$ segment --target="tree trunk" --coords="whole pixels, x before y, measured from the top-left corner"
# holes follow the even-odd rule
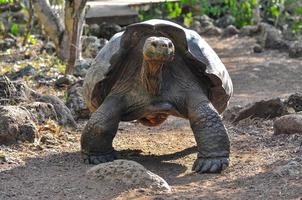
[[[84,20],[85,12],[85,7],[87,0],[75,1],[77,0],[65,0],[65,32],[68,36],[69,42],[69,58],[65,74],[72,74],[74,70],[74,66],[76,59],[80,58],[81,50],[81,41],[80,41],[82,33]]]
[[[65,74],[71,74],[73,71],[75,60],[80,57],[81,45],[80,37],[81,37],[83,27],[85,12],[85,7],[87,0],[65,0],[64,18],[64,22],[54,13],[48,0],[32,0],[33,7],[38,20],[40,24],[44,26],[45,31],[49,37],[54,43],[56,47],[56,51],[59,58],[64,61],[68,62],[66,69]]]

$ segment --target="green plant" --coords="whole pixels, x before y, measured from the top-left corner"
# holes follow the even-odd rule
[[[224,14],[228,12],[229,9],[225,3],[226,2],[220,1],[222,2],[214,2],[206,0],[200,0],[200,12],[203,14],[205,14],[213,18],[217,18]]]
[[[184,13],[183,11],[183,7],[186,6],[190,6],[194,5],[197,1],[198,0],[182,0],[179,2],[167,2],[167,1],[163,4],[158,4],[152,5],[150,9],[146,10],[139,10],[139,19],[142,21],[154,18],[160,18],[173,20],[177,20],[181,19],[184,21],[182,21],[186,26],[190,26],[193,20],[193,16],[192,12],[188,12]]]
[[[244,26],[253,24],[253,19],[254,17],[253,13],[253,9],[257,6],[257,0],[246,0],[242,1],[232,0],[224,0],[225,3],[230,12],[234,16],[236,21],[236,25],[239,27],[243,27]]]
[[[13,3],[15,1],[13,0],[0,0],[0,4],[4,4]]]
[[[19,32],[19,28],[18,24],[14,23],[12,23],[10,30],[11,33],[15,36],[17,36]]]

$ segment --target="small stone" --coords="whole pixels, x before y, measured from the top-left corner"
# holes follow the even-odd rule
[[[203,34],[207,36],[221,36],[222,32],[223,31],[219,28],[213,25],[211,26],[209,26],[205,28]]]
[[[92,59],[82,59],[80,60],[76,60],[75,67],[74,75],[78,77],[85,77],[86,74],[88,69],[90,68],[92,61]]]
[[[82,36],[82,57],[85,58],[95,58],[98,53],[105,45],[108,41],[109,40],[103,39],[105,38],[99,39],[94,36]]]
[[[44,123],[50,119],[56,121],[58,121],[57,115],[55,110],[52,104],[41,102],[35,102],[31,103],[22,103],[21,105],[25,107],[31,114],[33,117],[35,122],[40,125]]]
[[[88,32],[90,32],[88,34],[93,36],[100,37],[101,33],[100,30],[100,26],[97,24],[93,24],[88,26],[89,28]]]
[[[100,164],[91,168],[87,173],[88,178],[92,179],[96,181],[106,182],[106,184],[119,185],[126,187],[128,189],[147,188],[151,189],[155,191],[165,192],[169,192],[172,190],[168,184],[164,179],[148,170],[138,163],[133,161],[127,160],[114,160],[116,161]]]
[[[229,25],[229,26],[225,28],[223,32],[222,37],[231,37],[235,35],[239,34],[239,30],[234,26],[233,25]]]
[[[106,23],[102,23],[101,25],[100,23],[100,35],[98,37],[107,39],[108,40],[115,34],[121,31],[122,31],[121,25],[120,27],[118,24],[114,24],[110,23],[111,24]]]
[[[4,40],[0,42],[0,50],[2,51],[6,51],[6,50],[16,46],[16,40],[11,38],[5,38]]]
[[[264,49],[263,48],[261,45],[257,44],[253,47],[253,52],[256,53],[262,53]]]
[[[41,50],[46,52],[47,54],[52,55],[56,52],[56,48],[53,42],[47,42],[42,48]]]
[[[297,41],[292,44],[289,49],[289,57],[292,58],[297,58],[302,57],[302,39],[301,41]]]
[[[286,115],[281,117],[274,121],[274,134],[302,134],[302,115],[300,114],[289,114],[291,115]]]
[[[25,141],[34,142],[34,140],[37,136],[37,130],[33,121],[32,122],[32,117],[30,113],[23,107],[15,106],[0,106],[0,144],[4,144],[6,145],[16,143],[20,140],[21,141]]]
[[[68,108],[69,108],[73,115],[76,120],[79,119],[85,119],[89,118],[90,114],[90,112],[84,100],[82,93],[82,86],[83,82],[82,80],[70,87],[70,88],[68,91],[66,104]]]
[[[54,145],[58,143],[55,137],[50,133],[48,133],[44,134],[40,139],[40,141],[42,144],[53,145]]]
[[[302,160],[301,158],[297,158],[292,160],[291,160],[285,165],[277,167],[274,171],[274,173],[281,177],[284,176],[296,177],[299,178],[302,174]]]
[[[288,99],[287,99],[285,103],[287,107],[293,109],[295,113],[296,112],[301,112],[302,110],[302,94],[300,93],[296,93],[291,95],[290,95]]]
[[[230,108],[229,108],[223,112],[223,119],[229,121],[233,121],[237,115],[238,113],[243,107],[239,105],[236,105],[234,106]]]
[[[260,33],[260,30],[258,26],[253,26],[247,25],[249,26],[243,26],[245,27],[241,28],[240,32],[240,36],[247,36],[251,37],[256,35]]]
[[[267,49],[287,50],[288,50],[290,45],[289,42],[285,41],[282,35],[282,32],[273,26],[265,23],[261,23],[259,26],[260,34],[258,38],[258,43],[263,47]]]
[[[34,100],[47,103],[51,103],[49,104],[53,105],[54,109],[56,112],[58,119],[59,124],[61,125],[65,125],[73,127],[76,127],[76,123],[73,117],[71,112],[67,106],[66,106],[62,100],[55,96],[50,96],[52,95],[47,96],[43,96],[41,95]]]
[[[11,72],[5,75],[12,80],[17,80],[15,79],[23,78],[25,76],[34,76],[36,74],[36,70],[33,66],[29,65],[28,65],[16,72]]]
[[[0,152],[0,164],[3,164],[7,162],[7,160],[6,155],[2,152]]]
[[[72,75],[68,75],[60,77],[56,80],[55,85],[55,86],[61,88],[59,87],[64,87],[74,84],[77,80],[77,78]]]
[[[215,21],[215,25],[221,28],[227,28],[227,27],[235,24],[236,19],[231,15],[227,15],[223,16],[224,17],[218,19]]]

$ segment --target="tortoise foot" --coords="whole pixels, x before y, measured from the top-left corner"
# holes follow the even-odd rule
[[[85,164],[93,164],[95,165],[107,162],[110,162],[116,159],[116,156],[114,152],[112,152],[110,153],[103,154],[97,155],[89,155],[82,153],[82,157],[84,161]]]
[[[219,173],[223,170],[228,167],[229,163],[229,158],[227,157],[219,157],[215,158],[197,158],[193,165],[192,170],[193,171],[199,173]]]

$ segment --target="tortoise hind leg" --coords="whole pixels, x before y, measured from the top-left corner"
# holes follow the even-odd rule
[[[226,128],[223,124],[221,118],[206,96],[201,92],[194,92],[187,97],[187,107],[189,121],[194,134],[198,149],[198,156],[193,166],[193,171],[201,173],[215,173],[219,172],[225,168],[229,165],[229,158],[230,144]]]
[[[84,160],[84,162],[91,164],[97,164],[106,162],[111,161],[115,159],[114,149],[112,143],[118,129],[118,125],[120,121],[122,113],[123,107],[121,103],[120,98],[116,97],[107,97],[100,107],[94,112],[85,127],[82,134],[81,139],[81,149]]]

